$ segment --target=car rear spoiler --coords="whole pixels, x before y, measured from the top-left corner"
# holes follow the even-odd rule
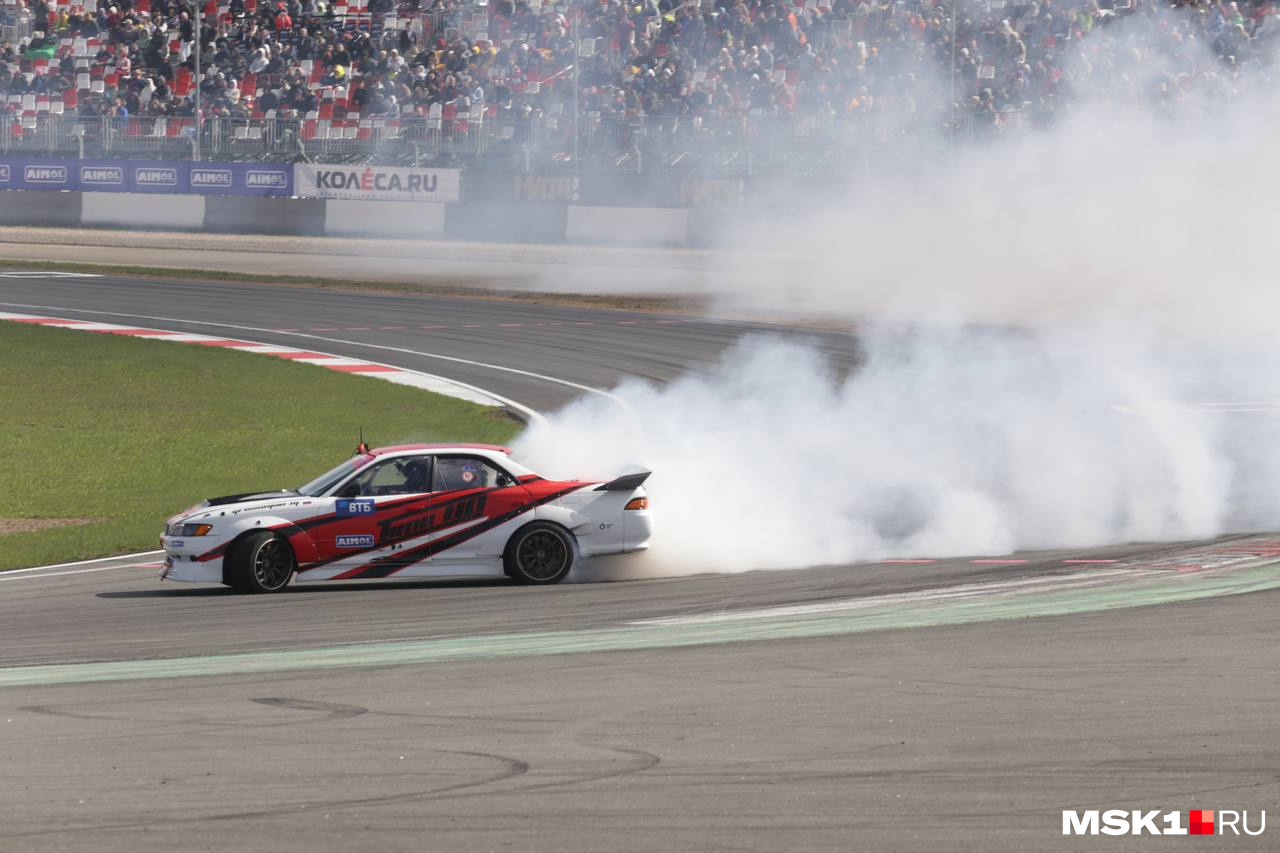
[[[641,470],[620,476],[597,487],[594,491],[629,491],[640,487],[650,475],[651,471]]]

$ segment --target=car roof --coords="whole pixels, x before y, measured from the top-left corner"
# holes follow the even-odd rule
[[[369,451],[369,455],[376,457],[383,455],[419,451],[481,450],[509,455],[511,449],[501,446],[477,443],[423,443],[421,444],[405,444],[376,448]]]

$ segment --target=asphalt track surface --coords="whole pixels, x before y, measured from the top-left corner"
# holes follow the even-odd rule
[[[1063,808],[1268,809],[1280,816],[1280,651],[1274,590],[1143,606],[1033,616],[1037,593],[1010,596],[1005,619],[947,622],[966,605],[965,590],[1085,581],[1096,574],[1147,573],[1155,584],[1193,583],[1196,564],[1248,551],[1255,578],[1267,579],[1280,544],[1257,537],[1216,542],[858,566],[523,589],[502,583],[427,583],[396,587],[301,588],[272,598],[158,584],[147,557],[0,576],[0,849],[538,850],[777,849],[1026,850],[1231,845],[1275,850],[1274,832],[1255,839],[1077,839],[1060,834]],[[630,374],[665,381],[688,370],[704,370],[749,327],[672,317],[467,300],[360,295],[206,283],[0,278],[0,308],[297,344],[387,362],[450,376],[545,410]],[[846,336],[814,336],[835,360],[852,366],[857,349]],[[874,630],[826,626],[879,602]],[[782,606],[814,611],[722,623],[717,618]],[[137,678],[109,667],[154,667]]]

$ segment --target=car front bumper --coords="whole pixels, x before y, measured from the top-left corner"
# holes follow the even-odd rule
[[[222,542],[221,537],[171,537],[162,534],[160,541],[165,554],[159,575],[162,580],[196,583],[223,583],[223,555],[202,558],[202,556],[216,550]]]

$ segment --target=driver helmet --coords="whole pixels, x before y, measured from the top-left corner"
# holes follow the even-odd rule
[[[412,460],[404,465],[405,484],[407,489],[414,492],[422,492],[429,491],[429,481],[430,471],[428,463],[423,460]]]

